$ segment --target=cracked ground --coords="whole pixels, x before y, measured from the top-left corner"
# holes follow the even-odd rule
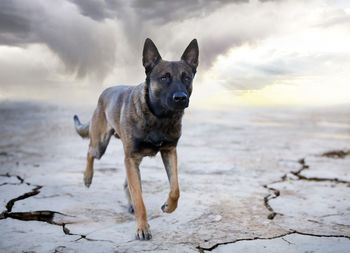
[[[95,175],[90,189],[85,188],[82,181],[88,143],[74,133],[72,117],[76,112],[84,122],[89,119],[94,107],[63,106],[35,103],[2,103],[0,109],[0,252],[228,252],[350,252],[350,111],[343,108],[302,109],[238,109],[223,112],[194,110],[187,111],[183,121],[183,135],[178,145],[179,177],[181,196],[177,210],[171,214],[164,214],[160,208],[169,193],[166,174],[159,157],[144,159],[141,165],[144,199],[153,236],[151,241],[142,242],[134,240],[135,221],[132,215],[128,213],[123,188],[125,175],[122,146],[119,140],[112,140],[104,157],[95,163]]]

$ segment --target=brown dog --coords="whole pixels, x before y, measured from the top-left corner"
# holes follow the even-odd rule
[[[164,212],[171,213],[176,209],[179,196],[179,191],[177,171],[177,156],[176,147],[181,134],[181,122],[184,110],[189,104],[189,100],[192,90],[192,81],[195,75],[198,64],[199,51],[197,42],[194,38],[185,50],[180,61],[163,61],[155,45],[150,39],[146,39],[143,51],[143,64],[146,74],[146,81],[138,86],[117,86],[106,89],[99,98],[97,107],[89,124],[81,124],[77,116],[74,116],[75,127],[79,135],[91,138],[87,155],[87,164],[84,176],[84,182],[87,187],[91,185],[93,174],[93,166],[94,158],[101,159],[112,135],[121,139],[124,148],[126,172],[127,176],[124,187],[129,203],[129,209],[131,213],[135,212],[136,226],[136,239],[147,240],[152,238],[147,219],[146,211],[142,197],[139,166],[143,157],[156,155],[160,151],[170,184],[170,192],[167,200],[161,208]]]

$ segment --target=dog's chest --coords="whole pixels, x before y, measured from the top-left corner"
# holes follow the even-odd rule
[[[146,132],[141,136],[134,138],[133,145],[132,153],[137,154],[144,156],[153,156],[155,155],[161,150],[169,149],[176,146],[179,138],[180,137],[176,135],[178,134],[172,135],[165,133],[158,129],[154,129],[156,130],[150,130]]]

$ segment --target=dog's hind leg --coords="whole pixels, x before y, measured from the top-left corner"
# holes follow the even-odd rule
[[[131,197],[128,185],[128,181],[126,177],[123,187],[124,185],[124,190],[128,203],[128,212],[132,214],[134,214],[134,208],[133,206]],[[138,171],[137,171],[139,182],[140,188],[142,192],[142,188],[140,172]]]
[[[164,212],[170,213],[174,211],[177,207],[177,205],[180,194],[178,182],[177,161],[177,153],[175,148],[171,150],[165,150],[161,151],[161,154],[164,165],[166,170],[170,185],[170,190],[167,201],[164,204],[161,208]]]
[[[105,117],[104,112],[97,108],[95,111],[91,121],[89,132],[90,141],[89,148],[87,156],[87,165],[84,174],[84,183],[88,188],[91,184],[94,172],[93,167],[94,159],[100,159],[103,155],[109,143],[111,137],[114,133],[113,129],[109,127]]]
[[[123,187],[124,185],[124,190],[128,203],[128,211],[129,213],[134,214],[134,209],[131,198],[130,191],[129,191],[127,178],[126,178]]]

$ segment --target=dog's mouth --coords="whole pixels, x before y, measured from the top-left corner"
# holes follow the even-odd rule
[[[176,110],[183,110],[189,106],[189,102],[186,103],[182,105],[177,105],[175,106]]]
[[[169,106],[169,110],[170,109],[174,111],[182,111],[189,106],[189,101],[188,100],[181,103],[171,103],[171,106]]]

